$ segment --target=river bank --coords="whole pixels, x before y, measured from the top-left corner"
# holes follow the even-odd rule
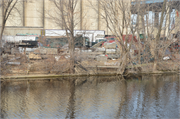
[[[76,77],[91,76],[120,76],[120,75],[116,73],[118,72],[103,72],[105,73],[89,74],[82,73],[80,74],[63,74],[59,75],[55,74],[37,74],[21,75],[16,75],[6,76],[2,76],[0,77],[1,81],[1,82],[6,81],[24,80],[31,80],[49,78],[51,79],[65,77]],[[135,75],[144,75],[149,74],[147,75],[152,74],[157,74],[161,75],[166,74],[179,74],[180,72],[178,71],[157,71],[155,72],[130,72],[126,75],[124,76],[129,77],[131,77]]]
[[[46,55],[46,58],[38,60],[30,60],[24,55],[13,56],[9,55],[7,56],[5,61],[9,61],[7,59],[11,59],[14,58],[13,62],[8,62],[2,63],[1,68],[2,68],[1,73],[1,80],[14,79],[38,78],[47,78],[66,77],[87,76],[112,76],[119,75],[118,72],[119,67],[120,59],[109,59],[106,61],[99,61],[92,59],[75,59],[77,60],[75,64],[75,73],[70,75],[69,70],[69,63],[65,56],[61,56],[57,61],[58,56],[50,55]],[[137,63],[132,63],[127,65],[124,75],[124,76],[136,74],[160,74],[173,73],[177,73],[179,72],[180,62],[179,58],[172,60],[165,60],[167,61],[162,60],[157,63],[157,71],[153,72],[153,62],[145,62],[141,64]],[[19,64],[15,63],[19,61]]]

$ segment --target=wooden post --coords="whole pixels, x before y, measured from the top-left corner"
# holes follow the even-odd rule
[[[24,49],[24,55],[26,55],[26,46]]]
[[[98,74],[98,68],[96,64],[96,74]]]

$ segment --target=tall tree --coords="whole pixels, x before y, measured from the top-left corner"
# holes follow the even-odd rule
[[[159,44],[161,32],[162,30],[162,26],[164,21],[164,17],[166,12],[166,8],[167,0],[164,0],[161,13],[160,24],[158,28],[158,32],[157,32],[155,40],[155,44],[158,44]],[[157,58],[159,53],[158,52],[157,48],[156,47],[158,47],[158,45],[155,46],[155,49],[157,50],[153,50],[156,52],[154,53],[155,55],[154,59],[155,58],[153,69],[153,71],[157,70]]]
[[[18,0],[1,0],[1,4],[2,14],[2,23],[0,37],[1,42],[0,40],[0,46],[2,46],[2,38],[3,34],[6,24],[7,21],[13,10],[14,9],[18,10],[17,9],[19,8],[16,8],[16,4],[18,3]]]
[[[129,42],[130,38],[127,36],[131,35],[136,37],[138,41],[138,45],[135,46],[139,50],[138,57],[134,57],[140,59],[135,63],[142,63],[142,59],[144,59],[143,63],[147,63],[153,60],[149,60],[154,58],[153,68],[152,66],[151,68],[154,72],[157,68],[157,62],[163,59],[162,58],[158,56],[162,55],[162,57],[164,52],[166,48],[172,43],[172,40],[170,40],[171,31],[169,31],[168,32],[171,19],[170,18],[170,14],[171,8],[176,8],[174,1],[170,1],[164,0],[160,3],[155,1],[151,4],[147,3],[146,0],[142,1],[143,0],[126,0],[128,1],[122,0],[98,0],[99,8],[102,12],[100,14],[101,17],[105,22],[112,35],[115,35],[117,39],[117,44],[121,51],[121,56],[119,64],[119,68],[118,72],[119,74],[123,74],[127,65],[133,61],[134,61],[131,56],[130,53],[132,47],[131,46],[135,44],[133,41],[133,36],[131,41]],[[159,39],[162,37],[163,33],[169,40],[165,42]],[[94,9],[98,12],[98,9],[94,6],[90,0],[89,1],[89,2]],[[135,16],[136,22],[134,26],[133,21]],[[139,37],[141,33],[143,35],[143,39]],[[123,40],[123,35],[126,35],[125,40]],[[154,55],[151,58],[150,54]],[[152,17],[153,16],[154,13],[156,17]],[[142,44],[142,39],[144,44],[143,46]],[[159,13],[161,13],[161,16],[159,16]],[[163,49],[163,53],[160,50]],[[151,13],[151,17],[150,16],[150,11]],[[149,50],[150,47],[150,52]]]
[[[55,6],[54,13],[50,13],[50,11],[48,14],[48,18],[54,21],[57,25],[63,29],[67,30],[66,31],[66,34],[68,38],[69,49],[70,57],[70,72],[73,73],[74,71],[74,62],[75,58],[74,54],[75,46],[74,47],[75,43],[75,39],[74,32],[75,26],[76,26],[78,22],[76,21],[78,20],[74,18],[78,16],[76,15],[79,15],[79,11],[76,8],[78,1],[79,0],[53,0],[53,2]]]
[[[131,46],[134,41],[134,37],[136,29],[132,28],[134,27],[131,20],[131,9],[130,11],[131,0],[126,0],[128,1],[122,0],[99,0],[98,2],[99,6],[98,10],[95,6],[94,7],[91,1],[89,0],[89,2],[94,9],[95,10],[98,12],[100,8],[100,11],[102,12],[99,13],[101,17],[104,21],[112,35],[116,36],[116,42],[121,52],[121,57],[119,61],[119,68],[117,72],[119,74],[123,74],[125,70],[126,67],[130,61],[131,57],[130,56],[130,50]]]

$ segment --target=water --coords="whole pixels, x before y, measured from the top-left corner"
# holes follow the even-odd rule
[[[59,79],[51,81],[47,80],[43,81],[30,81],[10,82],[1,88],[1,118],[20,119],[18,118],[33,119],[46,119],[44,118],[53,119],[57,119],[72,118],[83,119],[87,118],[94,119],[94,118],[101,119],[134,118],[180,118],[179,110],[180,105],[179,90],[179,75],[171,75],[169,76],[142,76],[125,80],[118,77],[87,77],[72,79]]]

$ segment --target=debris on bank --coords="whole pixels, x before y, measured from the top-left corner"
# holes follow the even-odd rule
[[[25,41],[20,43],[16,43],[16,45],[12,43],[6,44],[6,48],[3,50],[1,59],[2,63],[2,69],[3,75],[26,74],[26,75],[35,73],[44,74],[53,74],[51,73],[58,74],[69,73],[70,63],[71,58],[69,53],[69,49],[68,45],[67,38],[63,37],[49,37],[44,40],[40,39],[40,40],[35,42],[31,41],[32,42]],[[81,73],[87,73],[96,74],[99,72],[111,71],[115,71],[119,68],[121,57],[121,52],[116,43],[116,40],[110,40],[104,38],[96,40],[98,42],[90,43],[85,37],[80,36],[76,37],[74,56],[75,60],[75,72],[80,74]],[[173,60],[179,62],[180,56],[177,54],[170,55],[165,54],[162,58],[162,62],[158,63],[159,70],[163,69],[159,67],[162,67],[166,70],[172,70],[177,69],[177,66],[173,65]],[[131,57],[133,58],[137,56],[136,39],[135,40],[133,46],[130,51]],[[130,63],[128,67],[137,68],[134,66],[139,66],[144,68],[148,68],[151,64],[146,65],[148,66],[143,66],[143,64],[139,63],[138,63],[136,59],[132,66]],[[142,54],[145,53],[145,50],[139,53],[145,57],[141,57],[141,60],[146,60],[151,61],[151,55],[147,53],[148,57]],[[167,64],[167,60],[172,65],[168,67],[162,66]],[[171,50],[173,49],[168,48]],[[171,67],[171,69],[168,68]]]

